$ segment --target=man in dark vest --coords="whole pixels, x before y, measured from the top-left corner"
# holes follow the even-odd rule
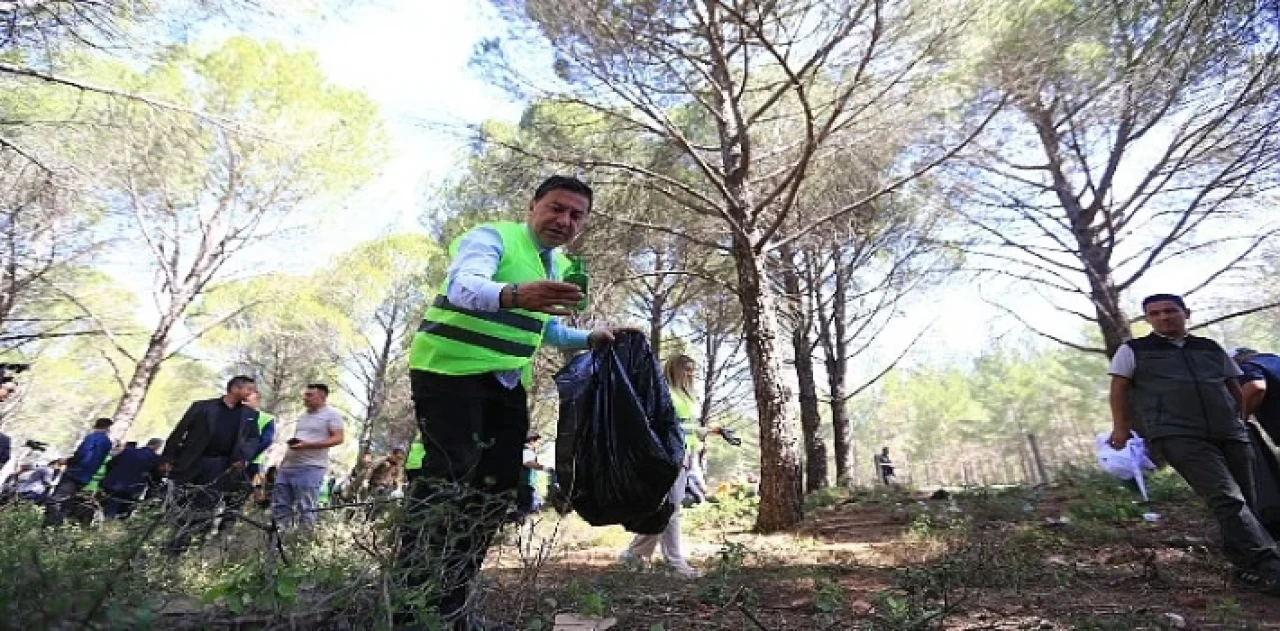
[[[180,487],[172,505],[175,534],[164,550],[169,554],[178,555],[189,546],[193,537],[205,535],[212,525],[215,511],[226,489],[236,484],[246,473],[246,467],[255,455],[259,440],[258,412],[244,403],[256,389],[255,380],[242,374],[229,380],[224,396],[193,403],[166,440],[161,458],[160,471],[169,475],[171,480]]]
[[[439,596],[425,603],[425,610],[406,610],[397,615],[397,624],[420,629],[435,614],[453,631],[511,628],[476,616],[468,604],[469,588],[484,559],[495,531],[514,514],[514,493],[520,478],[523,446],[529,427],[526,390],[532,378],[532,358],[543,343],[570,350],[609,344],[615,339],[612,329],[580,330],[561,325],[554,316],[568,315],[584,296],[580,287],[560,280],[569,263],[557,250],[583,231],[592,204],[592,190],[578,179],[556,176],[545,180],[534,193],[525,222],[499,222],[477,226],[454,241],[446,281],[413,340],[410,356],[412,393],[418,425],[423,439],[422,483],[411,485],[398,561],[410,588],[425,587],[430,581],[442,581]]]
[[[1190,313],[1180,295],[1158,294],[1145,298],[1142,304],[1145,318],[1154,330],[1150,335],[1126,342],[1115,353],[1109,371],[1112,377],[1110,400],[1113,418],[1112,447],[1119,449],[1127,443],[1134,420],[1129,417],[1131,408],[1141,416],[1150,446],[1167,460],[1207,505],[1220,526],[1225,553],[1238,570],[1237,577],[1244,585],[1280,596],[1280,558],[1274,542],[1250,507],[1253,497],[1252,452],[1246,427],[1242,394],[1237,379],[1242,372],[1217,342],[1188,334],[1187,319]]]

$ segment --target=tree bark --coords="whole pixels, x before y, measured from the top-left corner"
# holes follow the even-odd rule
[[[799,394],[800,414],[805,450],[805,492],[812,492],[826,488],[830,485],[827,447],[821,431],[821,421],[813,358],[808,353],[812,351],[810,339],[804,328],[798,327],[793,333],[793,343],[796,353],[795,360]]]
[[[666,305],[667,293],[665,286],[666,275],[656,278],[652,294],[652,300],[649,306],[649,339],[651,347],[656,357],[662,358],[661,350],[663,338],[663,328]],[[662,270],[665,264],[663,253],[660,248],[654,248],[654,270]]]
[[[804,295],[799,276],[794,266],[795,254],[789,246],[779,250],[783,263],[781,272],[784,288],[794,306],[794,321],[791,330],[791,337],[799,397],[800,419],[804,445],[805,479],[805,491],[810,493],[830,486],[827,462],[827,448],[821,432],[821,421],[814,366],[812,341],[809,332],[812,326],[813,314]]]
[[[135,364],[135,369],[112,415],[113,424],[110,433],[113,441],[121,441],[125,439],[132,424],[144,404],[150,388],[158,374],[165,357],[172,325],[177,318],[170,314],[163,318],[149,339],[145,352]]]
[[[852,486],[856,464],[853,460],[852,427],[848,411],[847,380],[849,345],[847,326],[848,276],[839,259],[839,249],[836,253],[836,265],[830,302],[831,312],[826,314],[821,302],[818,303],[818,332],[820,345],[823,350],[833,430],[833,446],[837,485],[846,487]],[[815,278],[822,274],[813,273]]]
[[[1106,356],[1111,358],[1122,343],[1132,338],[1132,329],[1122,308],[1120,292],[1115,282],[1111,259],[1114,246],[1106,244],[1105,222],[1100,220],[1103,209],[1099,200],[1086,206],[1072,188],[1061,153],[1062,141],[1052,112],[1038,104],[1027,104],[1023,108],[1036,130],[1048,162],[1047,168],[1053,182],[1054,193],[1065,213],[1077,246],[1076,255],[1090,284],[1090,300],[1094,304],[1099,329],[1103,336]]]
[[[792,392],[781,376],[778,347],[779,328],[776,298],[765,273],[763,257],[755,250],[748,235],[735,234],[733,252],[739,285],[739,296],[743,309],[743,330],[748,361],[752,374],[760,431],[761,464],[760,479],[760,506],[755,527],[757,531],[764,533],[782,531],[799,523],[803,516],[802,470],[795,415],[791,404]]]

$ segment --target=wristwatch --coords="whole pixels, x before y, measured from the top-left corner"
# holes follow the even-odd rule
[[[510,287],[510,295],[511,299],[509,308],[518,308],[518,293],[519,283],[514,283],[507,286]]]

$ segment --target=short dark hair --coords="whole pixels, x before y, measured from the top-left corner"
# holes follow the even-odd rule
[[[589,185],[576,178],[567,176],[553,175],[542,182],[535,191],[533,198],[534,203],[549,193],[556,190],[563,190],[581,195],[588,200],[588,210],[592,208],[593,198],[593,191]]]
[[[248,384],[255,384],[256,382],[253,378],[246,375],[238,375],[233,377],[227,382],[226,389],[228,392],[238,387]]]
[[[111,427],[113,423],[113,419],[106,417],[102,417],[95,420],[93,428],[96,429],[106,429]]]
[[[1144,312],[1150,303],[1166,301],[1175,303],[1182,311],[1189,312],[1182,296],[1174,294],[1164,293],[1147,296],[1142,302],[1142,308]]]
[[[326,384],[322,383],[311,383],[306,386],[306,389],[312,389],[317,390],[323,392],[326,397],[330,394],[330,389]]]

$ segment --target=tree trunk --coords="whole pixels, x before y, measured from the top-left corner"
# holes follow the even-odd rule
[[[793,334],[793,344],[796,349],[796,370],[798,382],[801,423],[805,448],[805,492],[813,492],[830,486],[827,449],[821,430],[821,418],[812,356],[802,353],[811,351],[810,341],[803,328],[797,328]]]
[[[832,300],[832,313],[829,343],[823,345],[824,349],[834,437],[835,461],[837,484],[850,487],[853,482],[852,476],[855,464],[851,460],[853,449],[851,420],[848,413],[847,388],[848,348],[849,342],[847,333],[846,310],[848,287],[848,278],[843,269],[837,268],[835,276]]]
[[[649,312],[649,342],[656,357],[662,358],[661,349],[663,338],[663,328],[667,291],[665,286],[666,276],[659,276],[655,281]],[[663,270],[665,264],[663,253],[659,248],[654,248],[654,270]]]
[[[1097,204],[1086,206],[1072,188],[1064,162],[1060,156],[1063,144],[1052,112],[1038,104],[1023,106],[1035,126],[1048,162],[1048,170],[1054,182],[1054,191],[1071,225],[1071,229],[1077,245],[1076,255],[1083,267],[1090,284],[1090,298],[1094,306],[1107,357],[1112,357],[1119,346],[1132,337],[1132,329],[1121,305],[1120,291],[1115,284],[1111,260],[1114,246],[1108,246],[1104,240],[1109,238],[1098,219],[1100,209]]]
[[[1132,330],[1128,317],[1122,307],[1119,292],[1113,283],[1108,269],[1105,273],[1098,275],[1090,274],[1091,284],[1091,298],[1094,304],[1100,330],[1103,337],[1107,358],[1113,357],[1120,346],[1133,337]],[[1097,282],[1093,281],[1097,276]]]
[[[827,462],[827,448],[821,432],[821,422],[813,357],[813,349],[809,333],[813,316],[802,293],[800,279],[793,265],[795,257],[791,248],[781,248],[780,253],[783,260],[782,278],[785,290],[795,305],[794,321],[791,334],[799,397],[801,426],[804,444],[805,478],[805,492],[813,492],[830,486]]]
[[[752,375],[760,432],[761,465],[760,478],[760,506],[755,527],[757,531],[764,533],[781,531],[798,524],[803,515],[802,470],[795,417],[791,403],[792,393],[783,380],[779,366],[778,338],[779,328],[776,298],[763,268],[764,259],[753,247],[747,235],[736,234],[734,239],[733,250],[743,314],[743,332],[748,360]]]
[[[665,296],[659,295],[655,295],[653,302],[650,306],[649,323],[650,333],[649,331],[650,344],[654,354],[656,357],[663,358],[661,353],[663,338],[662,332],[663,327],[665,304]]]
[[[114,441],[122,441],[127,435],[129,429],[142,407],[165,358],[172,321],[167,318],[160,323],[149,339],[145,352],[135,365],[135,369],[112,416],[113,423],[110,434]]]

